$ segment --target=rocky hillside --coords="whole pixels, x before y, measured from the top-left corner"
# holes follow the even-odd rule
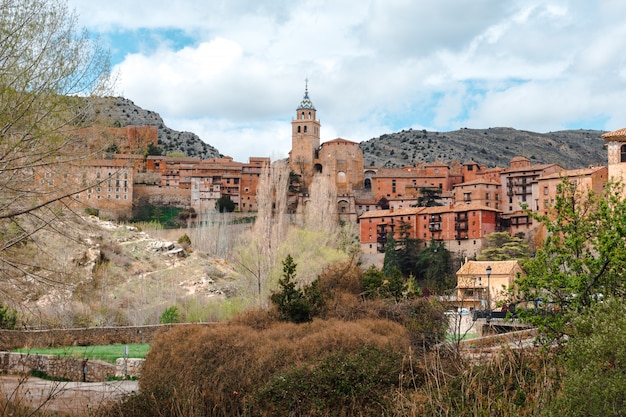
[[[507,167],[514,156],[523,156],[529,158],[534,164],[549,163],[556,163],[568,169],[586,167],[590,165],[605,165],[607,159],[605,142],[600,136],[605,132],[594,130],[570,130],[544,133],[544,134],[507,128],[496,127],[485,129],[464,129],[448,132],[432,132],[424,130],[404,130],[400,132],[385,135],[362,142],[360,146],[364,154],[364,161],[366,165],[385,167],[400,167],[422,161],[431,162],[436,161],[447,162],[457,160],[463,163],[470,160],[492,167],[496,166]]]
[[[90,99],[94,109],[93,117],[106,126],[113,126],[122,127],[130,125],[145,126],[158,126],[159,147],[166,153],[181,152],[190,157],[198,157],[202,159],[208,159],[222,156],[216,148],[204,142],[194,133],[177,131],[167,127],[158,113],[150,110],[146,110],[136,105],[130,100],[120,97],[107,97],[103,98]]]
[[[471,160],[489,167],[498,166],[507,167],[514,156],[525,156],[535,163],[556,163],[569,169],[606,164],[606,154],[605,143],[601,136],[604,132],[595,130],[569,130],[545,133],[538,133],[500,127],[483,129],[470,129],[466,128],[449,132],[437,132],[410,129],[388,134],[362,142],[359,146],[363,149],[365,165],[385,167],[400,167],[417,163],[438,161],[445,162],[456,161],[465,162]],[[167,127],[157,112],[143,109],[124,97],[107,97],[90,100],[94,110],[93,117],[107,126],[150,125],[158,127],[159,145],[166,153],[181,152],[188,156],[206,159],[222,156],[217,149],[203,141],[194,133],[176,131]]]

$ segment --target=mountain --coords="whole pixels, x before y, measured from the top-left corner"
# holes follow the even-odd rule
[[[470,129],[466,128],[449,132],[435,132],[411,129],[384,135],[360,143],[366,165],[385,167],[400,167],[421,162],[448,162],[456,160],[462,162],[473,161],[491,167],[508,167],[511,159],[516,156],[523,156],[529,158],[533,164],[556,163],[567,169],[587,167],[591,165],[607,165],[607,152],[604,146],[606,142],[600,137],[605,131],[591,130],[568,130],[545,133],[538,133],[502,127],[484,129]]]
[[[143,109],[130,100],[122,97],[100,97],[88,99],[94,120],[106,126],[124,127],[129,125],[142,126],[158,126],[159,147],[166,153],[181,152],[190,157],[197,157],[204,159],[216,158],[222,156],[216,148],[204,142],[194,133],[174,130],[166,126],[159,114],[153,111]]]
[[[505,127],[494,127],[485,129],[473,129],[463,128],[455,131],[443,132],[410,129],[399,132],[386,134],[360,143],[366,165],[385,167],[399,167],[424,162],[449,162],[453,161],[466,162],[471,160],[489,167],[507,167],[514,156],[523,156],[528,158],[535,164],[556,163],[568,169],[572,169],[596,165],[606,165],[607,158],[604,140],[600,137],[605,131],[591,130],[567,130],[545,133],[538,133]],[[188,156],[208,159],[222,156],[216,148],[204,142],[194,133],[176,131],[166,126],[158,113],[143,109],[128,99],[121,97],[89,98],[93,111],[92,116],[104,125],[122,127],[130,125],[149,126],[158,126],[159,146],[166,153],[181,152]]]

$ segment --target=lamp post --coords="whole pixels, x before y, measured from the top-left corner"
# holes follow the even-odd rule
[[[491,266],[487,266],[486,268],[487,280],[488,280],[487,287],[487,294],[488,310],[491,311],[490,289],[490,277],[492,270]]]

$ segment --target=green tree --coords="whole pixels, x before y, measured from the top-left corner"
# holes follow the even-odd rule
[[[400,268],[397,251],[396,242],[393,235],[393,232],[389,232],[387,235],[387,240],[385,244],[385,248],[384,257],[383,267],[382,271],[385,276],[390,276],[394,273],[394,269],[400,270]]]
[[[440,200],[442,191],[440,188],[436,188],[422,187],[419,191],[420,196],[418,197],[416,207],[428,207],[439,206],[443,205],[437,200]]]
[[[581,416],[624,416],[626,408],[626,378],[624,378],[624,364],[626,364],[626,346],[623,341],[626,333],[626,305],[623,299],[612,297],[594,306],[572,320],[572,336],[565,350],[565,371],[562,378],[563,388],[552,409],[556,415]]]
[[[545,215],[529,214],[545,228],[547,237],[533,258],[524,263],[525,276],[516,280],[515,300],[533,303],[536,308],[523,310],[519,313],[522,318],[546,331],[546,335],[556,338],[566,335],[572,318],[589,308],[600,298],[613,296],[622,297],[626,294],[626,217],[626,201],[622,197],[623,186],[608,182],[605,195],[598,195],[591,191],[579,191],[575,184],[564,180],[559,186],[553,211]]]
[[[17,311],[14,309],[12,309],[5,305],[0,305],[0,328],[3,329],[15,330],[17,327]]]
[[[290,254],[288,255],[283,262],[283,276],[279,281],[280,290],[271,294],[271,300],[277,307],[282,320],[300,323],[311,321],[319,311],[322,305],[322,295],[318,288],[318,280],[314,281],[311,285],[305,285],[302,289],[298,288],[295,279],[297,266]]]
[[[216,204],[216,208],[219,212],[223,213],[226,212],[232,212],[234,211],[236,206],[235,204],[231,199],[229,195],[225,194],[226,195],[222,195],[217,201]]]
[[[440,293],[454,287],[454,276],[455,272],[452,263],[452,254],[447,250],[442,242],[432,239],[427,247],[421,250],[418,255],[416,265],[418,271],[416,278],[421,285],[434,290]]]
[[[147,147],[146,152],[146,157],[149,156],[159,156],[163,155],[163,151],[157,146],[156,146],[151,142],[150,142]]]
[[[180,314],[177,307],[175,306],[171,306],[164,311],[161,316],[160,319],[161,324],[169,324],[178,323],[180,320]]]
[[[49,278],[41,276],[49,267],[41,254],[47,244],[36,241],[43,230],[49,231],[57,236],[67,233],[67,227],[57,225],[75,195],[94,185],[67,181],[69,164],[90,156],[89,151],[79,139],[76,131],[94,120],[92,102],[83,98],[110,94],[109,54],[85,31],[76,26],[77,19],[62,0],[3,0],[0,4],[0,188],[0,255],[3,279],[24,276]],[[25,254],[23,247],[28,244],[30,253]],[[42,181],[34,181],[33,175],[42,177]],[[61,274],[54,272],[57,280]]]
[[[381,289],[384,283],[385,277],[381,270],[372,265],[363,273],[362,284],[363,290],[367,298],[378,298],[381,294]]]
[[[517,236],[511,236],[506,232],[494,232],[485,236],[485,247],[477,258],[477,260],[489,260],[498,261],[520,259],[524,259],[530,257],[530,250],[527,242],[523,239]]]
[[[398,265],[403,276],[408,277],[408,276],[417,274],[416,263],[419,250],[419,246],[421,242],[419,239],[412,238],[410,233],[412,228],[410,223],[401,220],[398,225],[399,236],[400,238],[396,245],[397,251]]]

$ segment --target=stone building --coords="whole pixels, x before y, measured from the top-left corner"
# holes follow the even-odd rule
[[[622,181],[626,180],[626,127],[618,130],[603,134],[602,137],[606,142],[608,153],[608,175],[610,180],[615,181]]]

